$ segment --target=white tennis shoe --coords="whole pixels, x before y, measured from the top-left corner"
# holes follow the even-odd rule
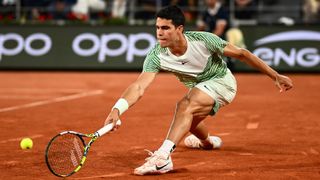
[[[155,151],[153,154],[152,152],[147,150],[149,153],[150,157],[146,158],[146,162],[141,166],[135,169],[134,172],[135,175],[157,174],[163,174],[173,170],[173,164],[170,156],[168,157],[163,153],[159,151]]]
[[[202,145],[201,141],[194,135],[192,134],[190,135],[189,136],[185,138],[184,143],[188,148],[195,148],[202,149],[206,149],[208,148],[203,148]],[[209,137],[212,145],[213,145],[211,149],[217,149],[221,147],[222,146],[222,142],[221,138],[220,138],[216,136],[211,136]]]

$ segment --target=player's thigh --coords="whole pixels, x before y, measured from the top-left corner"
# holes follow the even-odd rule
[[[237,86],[236,81],[234,77],[231,73],[229,70],[225,76],[221,78],[211,79],[207,81],[202,82],[196,85],[195,88],[197,88],[204,92],[208,95],[213,99],[214,99],[215,103],[211,112],[210,115],[214,115],[219,109],[220,108],[230,103],[234,98],[236,94],[237,90]]]
[[[197,88],[192,88],[194,89],[191,89],[185,98],[187,98],[189,102],[188,107],[192,113],[194,117],[206,117],[211,111],[214,103],[215,103],[213,98],[212,98],[206,93]]]

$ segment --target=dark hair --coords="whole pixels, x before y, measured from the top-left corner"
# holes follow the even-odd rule
[[[167,19],[168,20],[172,20],[173,25],[177,26],[175,27],[182,25],[184,26],[185,24],[185,18],[184,14],[180,8],[175,5],[173,6],[169,6],[165,7],[159,11],[156,15],[157,18]]]

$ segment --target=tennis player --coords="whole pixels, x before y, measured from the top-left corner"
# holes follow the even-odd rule
[[[145,59],[142,72],[135,82],[130,85],[115,104],[105,121],[105,125],[112,122],[115,124],[121,114],[123,114],[128,108],[136,103],[143,95],[145,90],[153,81],[160,70],[170,71],[177,76],[179,80],[187,86],[190,90],[177,104],[172,124],[168,132],[166,139],[158,150],[151,152],[145,163],[134,170],[134,174],[138,175],[153,174],[162,174],[172,170],[173,166],[170,154],[175,150],[176,146],[189,131],[193,135],[187,136],[184,142],[187,147],[211,150],[221,147],[222,142],[219,137],[210,135],[203,121],[209,115],[214,115],[222,107],[230,103],[235,97],[237,90],[236,80],[221,57],[225,56],[237,59],[255,68],[268,76],[274,81],[280,92],[290,90],[293,86],[291,79],[283,75],[279,74],[267,65],[259,58],[244,48],[239,48],[223,40],[212,33],[196,31],[184,32],[185,18],[183,12],[176,6],[169,6],[160,10],[156,16],[156,33],[158,42],[153,49],[150,50]]]

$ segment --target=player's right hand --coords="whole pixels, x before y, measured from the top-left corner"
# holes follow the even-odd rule
[[[114,108],[109,114],[104,123],[105,127],[108,124],[113,123],[113,129],[111,129],[115,131],[121,126],[117,124],[117,122],[119,119],[119,113],[118,109]]]

